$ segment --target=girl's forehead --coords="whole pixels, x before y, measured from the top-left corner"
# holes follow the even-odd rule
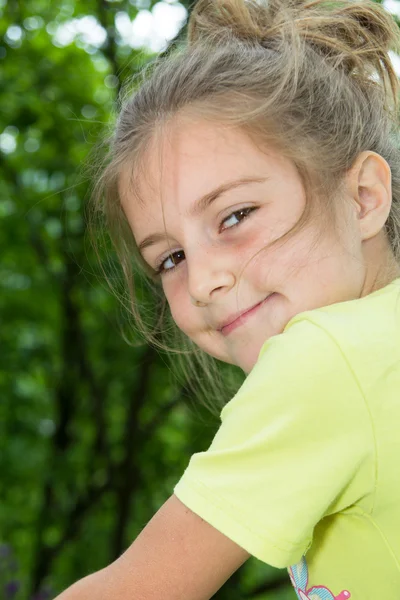
[[[168,202],[171,198],[176,202],[189,202],[228,181],[242,177],[267,176],[271,173],[276,174],[278,170],[287,177],[294,173],[294,167],[276,151],[271,148],[261,148],[242,130],[216,123],[202,122],[194,122],[167,128],[165,133],[156,135],[142,156],[138,168],[129,165],[122,171],[119,184],[122,203],[136,201],[143,209],[146,205],[154,207],[154,200]]]

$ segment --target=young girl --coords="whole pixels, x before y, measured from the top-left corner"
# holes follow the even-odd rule
[[[62,599],[208,600],[251,555],[277,568],[286,568],[300,600],[394,600],[400,597],[400,310],[400,153],[398,149],[397,97],[398,83],[387,52],[400,46],[397,26],[380,6],[371,1],[275,0],[198,0],[188,23],[188,45],[162,59],[137,92],[123,104],[112,146],[111,159],[96,189],[96,199],[106,216],[131,290],[132,239],[140,266],[160,283],[176,326],[199,348],[219,360],[240,366],[248,378],[221,413],[221,425],[209,449],[194,455],[173,493],[126,552],[110,566],[78,582],[61,595]]]

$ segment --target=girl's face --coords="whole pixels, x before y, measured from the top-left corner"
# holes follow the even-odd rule
[[[264,341],[280,333],[293,316],[306,310],[361,297],[365,291],[366,274],[355,210],[348,202],[343,209],[343,225],[339,228],[340,234],[332,232],[319,236],[320,230],[314,221],[282,245],[266,247],[290,229],[299,219],[305,207],[305,195],[300,177],[291,162],[272,151],[260,151],[243,131],[202,122],[175,129],[163,143],[161,161],[158,150],[151,150],[146,158],[146,181],[141,181],[141,193],[145,203],[134,202],[130,189],[130,173],[128,169],[121,174],[120,191],[124,210],[144,259],[154,269],[160,269],[163,288],[173,317],[178,327],[202,349],[220,360],[238,365],[247,373],[253,368]]]

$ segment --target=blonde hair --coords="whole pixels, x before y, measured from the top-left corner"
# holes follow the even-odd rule
[[[137,250],[133,236],[122,209],[118,189],[118,179],[122,168],[129,164],[132,169],[132,197],[140,201],[139,181],[145,174],[143,157],[165,131],[168,124],[179,119],[212,119],[244,130],[257,143],[273,145],[296,166],[307,192],[307,207],[302,219],[284,237],[297,231],[310,215],[311,201],[320,203],[324,213],[334,219],[336,207],[334,200],[344,176],[360,152],[370,149],[381,155],[391,167],[393,199],[385,230],[396,261],[400,261],[400,153],[398,147],[398,120],[397,116],[398,82],[388,51],[399,49],[399,30],[392,17],[379,5],[371,0],[298,1],[294,0],[198,0],[190,16],[187,29],[187,42],[157,60],[143,71],[142,81],[135,92],[125,91],[106,161],[93,187],[91,225],[99,216],[106,227],[121,266],[125,285],[119,296],[133,318],[135,326],[150,343],[173,353],[185,377],[205,391],[205,383],[210,381],[215,400],[209,400],[208,408],[217,412],[227,399],[223,381],[217,386],[219,369],[215,361],[197,348],[172,323],[160,285],[153,281]],[[113,278],[107,277],[111,286],[117,292]],[[150,295],[143,291],[143,285],[150,287]],[[150,296],[152,304],[144,302]]]

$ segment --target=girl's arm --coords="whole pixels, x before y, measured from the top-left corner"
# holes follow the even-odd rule
[[[106,568],[80,580],[55,599],[57,600],[209,600],[225,582],[250,556],[246,551],[186,507],[176,496],[172,494],[122,556]]]

